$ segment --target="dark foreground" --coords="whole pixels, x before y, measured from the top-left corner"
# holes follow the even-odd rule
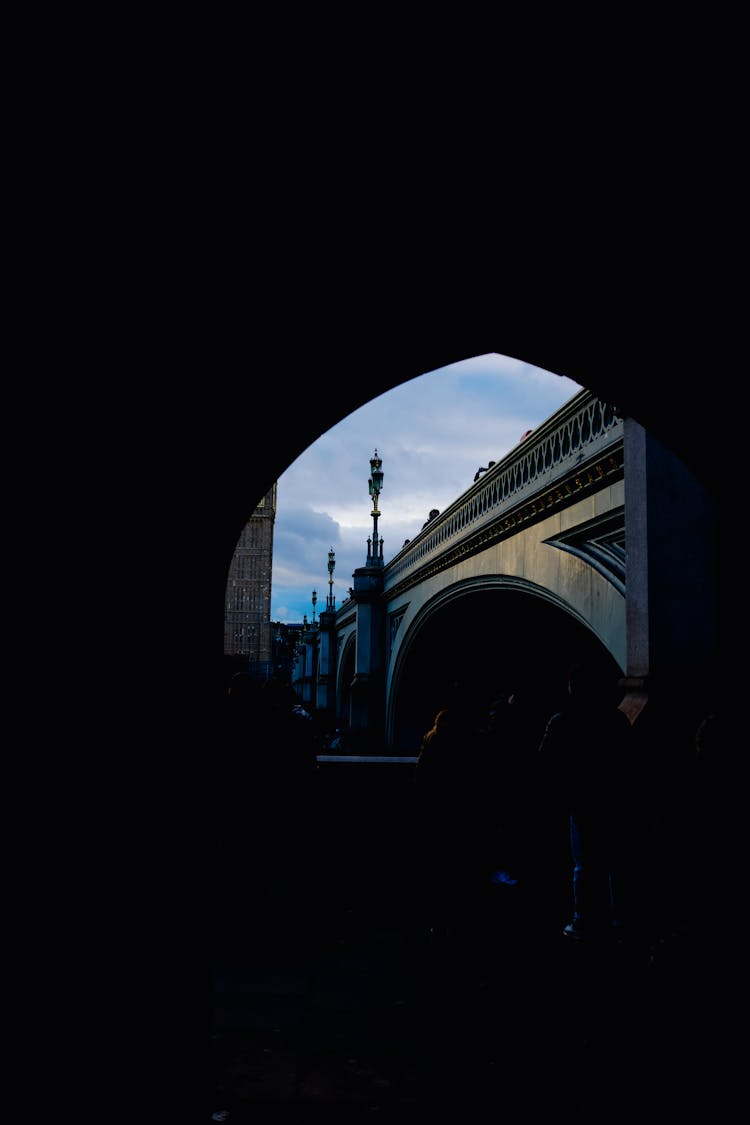
[[[562,936],[570,907],[563,865],[549,880],[529,879],[511,885],[479,877],[468,881],[460,897],[445,904],[425,892],[425,858],[407,830],[408,799],[385,806],[370,798],[366,806],[350,793],[345,814],[336,800],[318,807],[318,833],[278,862],[256,893],[237,894],[237,872],[222,872],[216,890],[222,921],[213,947],[207,1122],[426,1122],[447,1111],[466,1121],[524,1121],[534,1116],[556,1121],[674,1120],[678,1114],[704,1112],[719,1121],[734,1105],[735,978],[726,938],[697,919],[673,931],[587,945]]]

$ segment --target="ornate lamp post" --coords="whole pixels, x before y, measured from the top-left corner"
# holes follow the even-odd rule
[[[371,475],[368,483],[370,494],[373,498],[373,509],[371,513],[373,520],[373,533],[372,544],[368,538],[368,551],[367,566],[383,565],[383,540],[378,541],[378,528],[377,523],[380,513],[378,509],[378,499],[383,486],[382,460],[375,449],[374,456],[370,459]]]
[[[331,548],[328,554],[329,592],[327,606],[328,612],[333,611],[334,607],[334,601],[332,593],[333,578],[333,574],[335,566],[335,554],[333,548]]]
[[[349,727],[354,737],[364,746],[375,746],[383,737],[385,713],[385,644],[386,628],[385,603],[382,597],[384,584],[383,539],[378,540],[379,497],[383,487],[382,461],[376,449],[370,463],[369,492],[373,499],[373,540],[367,539],[368,552],[365,566],[354,570],[354,587],[349,589],[356,613],[356,640],[354,656],[354,677],[350,680],[348,693]]]

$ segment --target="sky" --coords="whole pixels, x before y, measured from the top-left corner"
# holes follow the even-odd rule
[[[386,564],[422,529],[431,509],[444,510],[473,484],[476,469],[503,458],[529,429],[535,428],[582,389],[578,383],[512,358],[494,354],[468,359],[409,380],[370,401],[322,434],[279,476],[272,562],[271,622],[296,623],[313,618],[312,591],[317,591],[316,621],[329,595],[328,552],[333,547],[335,558],[332,592],[337,609],[347,597],[354,570],[367,564],[367,539],[373,534],[372,501],[369,494],[370,460],[377,450],[384,476],[379,502],[378,537],[383,539],[383,557]]]

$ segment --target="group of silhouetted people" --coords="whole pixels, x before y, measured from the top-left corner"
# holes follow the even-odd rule
[[[542,897],[564,873],[569,914],[562,931],[569,938],[581,941],[631,933],[646,936],[664,928],[692,925],[709,897],[721,821],[722,744],[717,713],[707,714],[679,761],[658,765],[660,729],[645,742],[620,705],[617,683],[584,662],[570,664],[562,702],[546,715],[530,704],[531,692],[512,690],[494,693],[484,713],[475,713],[457,683],[448,688],[420,745],[414,774],[417,863],[429,911],[440,917],[459,910],[486,886],[535,887]],[[257,681],[242,673],[233,677],[226,697],[225,727],[215,775],[215,826],[223,882],[243,905],[281,894],[291,884],[304,896],[304,872],[315,843],[315,780],[320,737],[310,715],[302,708],[288,680]]]
[[[436,914],[458,908],[477,884],[534,885],[544,894],[562,868],[561,849],[564,845],[569,916],[562,929],[566,937],[578,941],[631,936],[649,942],[662,927],[693,923],[702,908],[695,888],[710,884],[713,852],[705,832],[716,820],[718,797],[718,718],[712,713],[701,723],[679,769],[654,763],[660,746],[643,740],[622,707],[617,681],[583,660],[569,665],[563,700],[543,720],[521,692],[498,693],[479,721],[454,684],[421,741],[415,772],[421,845],[425,859],[421,872],[431,910]]]

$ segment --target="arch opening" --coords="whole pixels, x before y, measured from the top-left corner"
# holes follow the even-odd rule
[[[532,593],[513,588],[498,587],[459,593],[428,615],[414,634],[392,687],[392,744],[403,754],[415,753],[423,734],[431,724],[447,693],[456,685],[480,723],[492,699],[506,691],[521,693],[542,721],[558,707],[565,695],[567,667],[574,659],[592,662],[615,687],[623,672],[600,639],[580,621],[555,604]]]

